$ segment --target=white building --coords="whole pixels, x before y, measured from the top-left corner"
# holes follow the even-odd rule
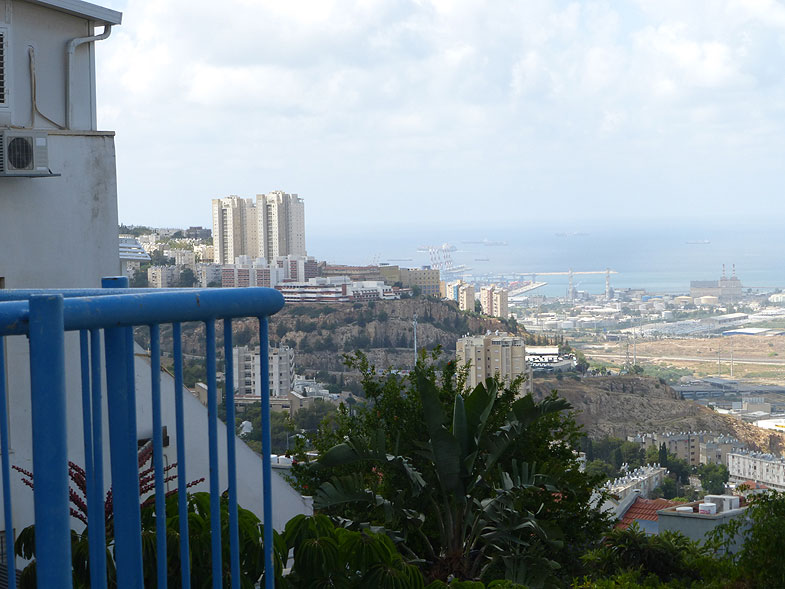
[[[261,396],[262,391],[260,355],[258,350],[252,350],[245,346],[234,347],[233,361],[235,384],[235,392],[238,397],[252,396],[257,398]],[[278,397],[286,397],[293,387],[295,375],[294,350],[287,346],[282,346],[278,348],[269,348],[268,358],[270,395]]]
[[[480,293],[480,301],[483,314],[491,316],[506,319],[509,317],[508,301],[508,291],[495,285],[482,287]]]
[[[219,263],[226,264],[232,263],[237,256],[261,257],[271,261],[278,257],[295,256],[306,256],[304,202],[297,194],[288,194],[281,191],[275,191],[268,194],[257,195],[255,200],[233,196],[212,200],[213,222],[214,260]]]
[[[778,491],[785,491],[785,459],[774,455],[754,452],[737,451],[727,454],[727,464],[730,478],[730,482],[740,483],[749,480],[760,483]]]
[[[668,472],[666,468],[662,467],[658,464],[653,465],[647,465],[633,470],[612,481],[608,481],[605,485],[605,488],[618,498],[623,499],[627,496],[637,491],[639,495],[645,498],[649,498],[652,491],[656,488],[662,485],[664,479]],[[621,467],[626,470],[625,465]]]
[[[148,277],[148,284],[150,288],[171,288],[179,286],[180,270],[177,266],[150,266],[147,271]]]
[[[235,196],[212,200],[213,229],[214,261],[223,264],[231,264],[239,255],[255,255],[258,249],[255,203],[252,199],[246,199]]]
[[[493,334],[487,334],[483,336],[469,336],[459,339],[456,345],[456,359],[459,367],[469,366],[469,371],[467,383],[472,389],[487,379],[498,375],[503,380],[509,383],[514,379],[525,374],[526,370],[525,355],[525,343],[522,337],[497,332]]]
[[[306,256],[304,200],[296,194],[288,194],[281,191],[275,191],[264,195],[257,195],[256,210],[258,227],[259,245],[258,255],[270,260],[280,256]]]
[[[206,288],[212,286],[221,285],[222,281],[222,270],[223,266],[219,264],[203,263],[196,266],[196,275],[200,288]]]
[[[458,289],[458,299],[459,309],[463,311],[467,311],[471,312],[475,311],[475,290],[473,285],[467,284],[461,284]]]

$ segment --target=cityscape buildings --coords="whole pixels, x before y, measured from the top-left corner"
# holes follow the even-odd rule
[[[257,195],[255,199],[232,196],[212,200],[214,260],[218,263],[231,264],[237,256],[262,257],[269,261],[282,256],[306,256],[304,200],[295,194],[288,194],[281,191],[275,191],[268,194]]]

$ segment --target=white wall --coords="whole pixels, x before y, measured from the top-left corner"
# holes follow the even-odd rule
[[[67,42],[72,39],[93,34],[93,28],[87,20],[23,1],[14,0],[10,3],[11,11],[7,12],[0,7],[0,22],[10,18],[10,83],[12,108],[11,125],[48,129],[56,127],[38,115],[34,124],[31,119],[31,81],[29,47],[34,47],[36,75],[37,103],[41,112],[60,125],[65,125],[65,51]],[[76,49],[73,59],[72,82],[72,100],[73,110],[72,129],[95,130],[94,45],[86,44]],[[0,119],[0,125],[6,125],[9,121]]]

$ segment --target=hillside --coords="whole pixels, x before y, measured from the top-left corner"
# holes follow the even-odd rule
[[[535,396],[542,397],[554,389],[572,404],[577,412],[577,419],[591,437],[613,436],[622,438],[642,432],[663,431],[710,431],[732,435],[758,450],[780,453],[785,449],[785,435],[761,429],[729,416],[719,414],[694,402],[681,400],[673,389],[650,377],[628,376],[613,376],[609,377],[589,377],[577,380],[568,377],[560,380],[553,378],[542,379],[536,378],[534,382]]]
[[[413,361],[413,317],[417,315],[418,349],[432,349],[440,345],[446,358],[454,357],[456,343],[460,336],[498,330],[519,333],[519,329],[515,323],[460,311],[454,302],[429,298],[415,298],[402,300],[336,304],[316,303],[287,304],[282,311],[270,318],[269,327],[270,345],[289,345],[295,349],[297,370],[310,374],[323,371],[338,373],[345,371],[342,359],[344,353],[363,350],[378,368],[410,368]],[[235,321],[234,345],[258,345],[258,323],[254,320]],[[203,325],[195,324],[184,330],[184,353],[203,356],[204,329]]]

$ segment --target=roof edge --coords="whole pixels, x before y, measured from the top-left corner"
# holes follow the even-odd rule
[[[24,1],[56,10],[80,17],[106,25],[120,25],[122,22],[122,13],[114,10],[86,2],[82,0],[24,0]]]

